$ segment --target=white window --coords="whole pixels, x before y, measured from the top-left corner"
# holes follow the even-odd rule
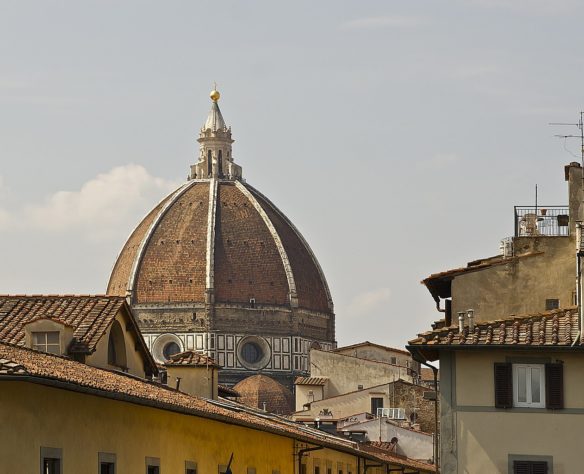
[[[545,382],[544,378],[545,368],[544,364],[513,364],[513,405],[516,407],[545,408]]]
[[[32,337],[33,349],[40,351],[56,354],[61,354],[59,336],[59,331],[50,331],[48,332],[33,332]]]

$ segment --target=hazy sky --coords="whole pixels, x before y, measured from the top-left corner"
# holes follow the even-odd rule
[[[222,93],[221,110],[235,137],[234,156],[248,182],[266,194],[299,228],[315,252],[327,276],[335,302],[338,342],[343,345],[366,339],[399,347],[440,317],[427,290],[418,282],[428,275],[498,253],[499,239],[513,234],[513,204],[532,204],[536,182],[542,205],[567,203],[562,165],[575,160],[555,133],[578,133],[578,129],[551,127],[547,122],[574,122],[584,106],[582,24],[584,5],[581,1],[511,0],[302,2],[246,1],[0,1],[0,293],[103,293],[117,253],[136,224],[164,195],[184,180],[197,155],[197,135],[210,107],[208,95],[214,80]],[[578,154],[578,142],[567,141],[569,151]]]

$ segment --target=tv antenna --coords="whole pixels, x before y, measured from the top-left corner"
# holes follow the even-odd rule
[[[567,139],[572,138],[580,138],[580,157],[582,167],[584,168],[584,112],[580,111],[580,117],[578,123],[565,123],[557,122],[549,123],[549,125],[558,126],[573,126],[578,127],[580,133],[577,135],[569,134],[565,135],[560,133],[553,136],[564,139],[564,149],[574,157],[578,158],[578,156],[573,153],[566,147],[566,143]]]

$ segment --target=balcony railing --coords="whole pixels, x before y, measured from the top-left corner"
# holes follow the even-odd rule
[[[568,206],[537,206],[514,206],[515,232],[515,237],[530,236],[569,236],[569,210]]]
[[[376,417],[385,417],[391,419],[406,419],[405,412],[405,408],[377,408],[377,412]]]

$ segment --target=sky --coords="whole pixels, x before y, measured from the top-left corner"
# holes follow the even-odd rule
[[[555,134],[578,134],[578,128],[550,126],[550,122],[576,122],[584,105],[581,27],[584,3],[574,0],[314,1],[26,1],[0,1],[0,293],[103,293],[118,252],[137,223],[161,198],[184,181],[198,153],[197,135],[210,107],[208,94],[215,80],[221,93],[221,112],[233,131],[235,161],[242,166],[245,179],[267,196],[296,224],[314,251],[326,275],[335,304],[337,339],[340,346],[365,340],[400,347],[441,316],[421,280],[431,274],[499,253],[499,240],[513,234],[513,205],[532,204],[537,183],[540,205],[567,204],[563,165],[580,159],[578,141],[558,139]]]

